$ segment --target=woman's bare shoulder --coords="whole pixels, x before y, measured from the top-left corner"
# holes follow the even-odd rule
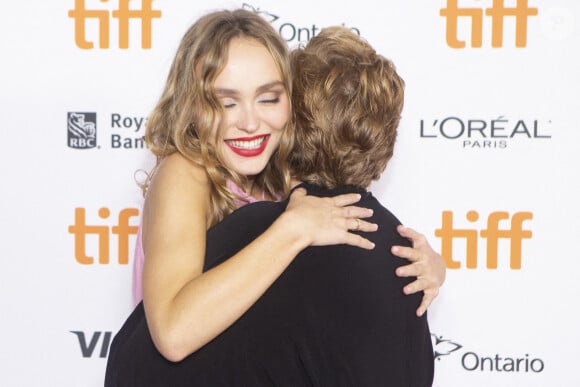
[[[206,203],[209,198],[210,189],[208,176],[204,168],[195,164],[179,153],[174,153],[161,160],[151,181],[148,192],[148,197],[146,201],[155,202],[161,201],[166,203],[177,202],[182,206],[188,203],[195,206],[194,202],[198,202],[198,204]]]
[[[204,168],[194,163],[181,154],[176,152],[166,157],[160,161],[152,181],[152,186],[164,186],[168,185],[174,188],[193,188],[196,186],[199,188],[208,186],[209,182],[208,176]]]

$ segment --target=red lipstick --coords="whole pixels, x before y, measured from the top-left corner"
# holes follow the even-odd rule
[[[260,155],[265,149],[268,143],[270,137],[269,133],[265,135],[259,135],[251,137],[245,137],[225,140],[225,142],[233,152],[241,156],[246,157],[254,157]]]

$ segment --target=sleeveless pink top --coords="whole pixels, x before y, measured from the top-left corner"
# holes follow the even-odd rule
[[[144,261],[144,254],[142,240],[142,228],[140,225],[138,232],[134,254],[133,269],[133,300],[135,306],[142,300],[142,277]],[[230,190],[245,200],[236,200],[235,204],[239,207],[241,207],[247,204],[259,201],[251,196],[247,195],[243,190],[232,182],[228,181],[227,185]],[[265,200],[265,195],[263,194],[261,200]]]

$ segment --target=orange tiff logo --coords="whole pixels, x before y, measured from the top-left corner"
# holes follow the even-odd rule
[[[78,263],[88,265],[95,263],[95,258],[87,254],[86,245],[87,235],[96,235],[98,242],[98,264],[110,264],[110,234],[116,235],[118,244],[118,264],[128,264],[129,258],[129,235],[136,235],[138,231],[138,227],[129,224],[130,218],[138,216],[140,212],[135,208],[125,208],[120,211],[117,218],[117,224],[110,227],[107,225],[87,225],[85,208],[75,208],[75,217],[74,224],[68,227],[68,232],[74,235],[74,245],[75,257]],[[103,207],[98,210],[99,219],[108,219],[111,213],[108,208]]]
[[[152,4],[153,0],[141,0],[141,9],[133,9],[129,7],[131,0],[118,0],[118,5],[117,9],[112,11],[100,9],[87,9],[85,6],[85,0],[75,0],[75,5],[74,9],[68,11],[68,16],[74,19],[75,29],[75,42],[78,47],[82,49],[94,49],[94,42],[86,39],[87,19],[96,19],[99,38],[99,48],[108,50],[110,42],[110,23],[111,17],[118,20],[118,41],[120,49],[129,49],[129,23],[130,19],[139,19],[141,23],[141,47],[149,50],[152,46],[152,19],[161,17],[161,10],[152,10]],[[100,0],[100,2],[106,3],[109,0]]]
[[[491,47],[496,48],[503,47],[504,19],[509,16],[515,17],[515,47],[526,47],[527,41],[527,29],[529,17],[538,15],[538,8],[528,6],[528,0],[517,0],[515,7],[509,8],[504,5],[504,0],[493,0],[492,6],[485,9],[485,15],[491,18]],[[469,18],[471,29],[471,45],[474,49],[482,47],[484,9],[480,8],[476,8],[458,7],[458,0],[447,0],[447,7],[440,10],[440,15],[446,18],[446,40],[449,47],[454,48],[464,48],[466,43],[458,38],[458,22],[460,17],[464,17]]]
[[[532,231],[523,229],[523,223],[527,220],[531,220],[534,215],[530,212],[520,212],[514,213],[508,227],[500,229],[500,221],[510,219],[509,213],[504,211],[493,212],[488,216],[486,229],[481,230],[468,228],[455,228],[453,222],[453,211],[443,211],[441,228],[435,230],[435,236],[442,238],[441,253],[446,262],[446,266],[450,269],[461,269],[461,262],[453,260],[453,241],[459,239],[464,241],[466,246],[465,267],[469,269],[474,269],[478,267],[478,242],[480,237],[486,239],[486,269],[497,269],[498,265],[499,245],[499,239],[508,239],[510,247],[509,254],[510,269],[515,270],[521,269],[522,263],[522,240],[532,238]],[[466,215],[467,222],[476,223],[479,219],[478,212],[471,210]]]

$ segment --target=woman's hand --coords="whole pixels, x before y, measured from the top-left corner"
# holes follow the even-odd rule
[[[332,197],[319,197],[308,195],[304,188],[299,188],[292,193],[285,215],[291,219],[290,223],[293,230],[298,232],[306,239],[305,244],[312,246],[319,246],[341,244],[346,244],[372,250],[375,244],[361,236],[348,231],[352,230],[366,232],[376,231],[379,226],[361,219],[372,216],[373,210],[352,205],[360,200],[360,194],[345,194]]]
[[[395,246],[391,247],[391,252],[396,256],[410,260],[411,264],[399,267],[396,271],[396,275],[400,277],[407,277],[414,276],[418,278],[411,283],[405,286],[403,290],[405,294],[413,294],[420,291],[424,292],[423,299],[417,311],[417,316],[422,316],[425,312],[433,300],[437,297],[440,288],[445,281],[446,271],[445,263],[442,257],[432,249],[424,235],[421,234],[410,228],[400,225],[397,230],[403,236],[411,240],[413,247]]]

